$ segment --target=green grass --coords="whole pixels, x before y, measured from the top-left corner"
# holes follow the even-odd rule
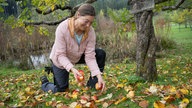
[[[172,27],[171,32],[171,38],[175,40],[178,44],[179,46],[179,51],[178,49],[176,53],[180,55],[184,55],[188,54],[186,55],[190,54],[188,55],[192,54],[192,37],[191,33],[192,35],[192,30],[189,28],[185,28],[184,25],[181,25],[181,26],[180,30],[178,25],[176,25]]]
[[[98,108],[102,108],[102,105],[107,103],[109,106],[109,108],[140,108],[139,103],[145,99],[148,103],[148,108],[153,108],[154,103],[163,99],[162,95],[163,96],[172,96],[170,103],[166,103],[166,106],[173,105],[179,106],[180,102],[186,97],[190,102],[186,108],[192,108],[192,73],[192,56],[191,58],[192,50],[192,38],[190,29],[186,28],[182,28],[179,32],[178,26],[173,26],[171,38],[172,38],[178,43],[176,48],[165,51],[163,58],[158,58],[157,62],[158,80],[152,83],[144,81],[140,78],[134,75],[136,67],[135,63],[131,62],[126,64],[122,63],[116,64],[107,64],[105,69],[105,73],[103,76],[106,82],[106,91],[101,94],[97,91],[93,89],[88,89],[88,90],[83,87],[78,86],[73,77],[70,73],[70,88],[69,92],[65,93],[59,93],[55,94],[49,93],[44,93],[41,89],[41,84],[39,79],[44,73],[43,69],[38,70],[22,71],[15,68],[7,68],[3,66],[0,67],[0,86],[1,84],[0,93],[0,107],[26,106],[41,107],[54,107],[57,105],[66,105],[68,106],[72,103],[76,102],[80,103],[81,96],[86,96],[90,97],[96,95],[100,99],[105,97],[112,92],[112,98],[106,100],[101,102],[94,102],[90,99],[88,100],[95,104]],[[130,91],[134,91],[135,96],[132,98],[128,98],[123,101],[118,101],[125,97],[129,97]],[[79,89],[78,93],[77,98],[73,98],[72,94],[74,89]],[[83,70],[87,73],[89,73],[87,67],[81,65],[77,67]],[[152,85],[158,90],[153,94],[150,92]],[[51,82],[52,80],[52,73],[48,77]],[[85,78],[88,80],[89,74],[86,74]],[[181,90],[188,91],[187,93],[181,92]]]

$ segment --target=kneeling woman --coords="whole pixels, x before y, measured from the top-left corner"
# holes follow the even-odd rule
[[[46,76],[41,77],[42,85],[42,89],[46,92],[50,90],[54,93],[59,92],[64,92],[69,86],[69,74],[72,73],[74,74],[74,77],[77,81],[77,76],[82,76],[74,66],[75,64],[80,63],[86,63],[91,73],[90,72],[90,77],[87,83],[87,86],[91,87],[95,87],[95,85],[98,81],[99,86],[103,86],[102,92],[105,87],[105,83],[101,75],[104,69],[105,64],[105,60],[106,54],[104,50],[100,49],[95,49],[96,41],[96,37],[95,32],[92,26],[91,26],[94,20],[95,16],[95,11],[94,7],[89,4],[84,4],[79,7],[74,17],[68,19],[60,23],[57,28],[56,31],[55,35],[56,35],[54,44],[51,51],[50,58],[53,64],[54,83],[49,82]]]

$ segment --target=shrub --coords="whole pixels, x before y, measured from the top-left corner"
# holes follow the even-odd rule
[[[135,59],[136,51],[136,38],[134,37],[130,38],[126,35],[110,34],[103,34],[99,33],[101,34],[97,34],[97,46],[95,46],[101,48],[105,50],[107,54],[107,61],[110,62],[118,62],[122,61],[127,58]]]
[[[173,48],[176,46],[176,42],[172,39],[171,39],[169,35],[170,35],[171,28],[171,24],[169,20],[162,16],[160,16],[156,18],[155,21],[155,29],[157,41],[158,42],[157,45],[157,51],[160,51]]]

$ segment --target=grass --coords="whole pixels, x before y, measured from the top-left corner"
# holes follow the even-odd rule
[[[166,51],[164,57],[157,59],[157,65],[158,77],[157,81],[152,83],[144,81],[140,78],[134,75],[136,67],[135,63],[130,62],[126,64],[122,63],[116,64],[107,64],[105,69],[105,73],[103,76],[106,82],[106,91],[100,95],[99,91],[92,89],[87,89],[86,87],[80,86],[74,81],[72,74],[70,76],[70,88],[69,92],[59,93],[53,94],[49,92],[45,94],[41,89],[41,85],[39,77],[46,73],[42,69],[38,70],[22,71],[15,68],[10,69],[2,66],[0,68],[0,107],[16,107],[20,106],[33,107],[50,107],[69,106],[73,104],[78,104],[79,108],[82,103],[81,97],[84,96],[88,98],[88,102],[86,103],[91,103],[92,106],[96,106],[100,108],[108,105],[109,108],[139,108],[145,105],[149,108],[153,108],[154,104],[158,106],[163,105],[159,102],[163,100],[167,103],[164,105],[174,108],[173,106],[178,106],[182,104],[184,100],[188,99],[189,103],[186,108],[191,108],[192,106],[192,66],[192,38],[190,35],[192,32],[187,28],[183,28],[179,31],[177,26],[173,26],[171,38],[172,38],[178,43],[177,48]],[[100,99],[105,98],[110,94],[112,94],[112,98],[103,101],[97,102],[99,101],[94,102],[91,98],[92,96],[96,96]],[[81,65],[77,68],[84,70],[85,73],[89,73],[87,66]],[[79,90],[78,94],[74,94],[73,91],[77,89]],[[52,82],[52,73],[48,77]],[[86,74],[85,78],[90,77]]]

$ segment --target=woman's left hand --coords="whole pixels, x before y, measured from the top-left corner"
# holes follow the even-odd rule
[[[98,81],[99,86],[102,86],[102,88],[101,92],[103,92],[105,88],[105,83],[103,79],[102,78],[101,74],[99,74],[97,75]]]

